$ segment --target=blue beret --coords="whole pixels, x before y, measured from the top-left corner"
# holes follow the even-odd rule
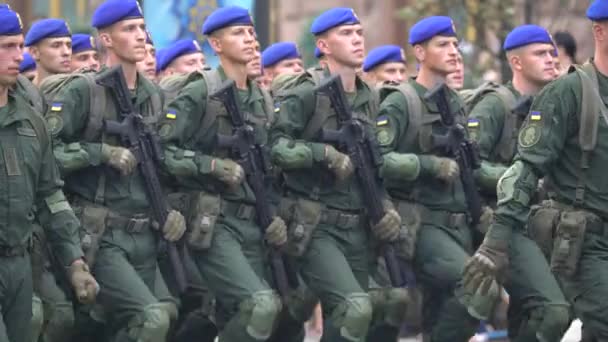
[[[23,61],[20,63],[19,68],[19,72],[22,73],[32,70],[36,68],[36,63],[32,56],[28,53],[24,53],[23,56]]]
[[[523,25],[517,27],[510,32],[507,36],[503,45],[504,50],[508,51],[519,47],[535,43],[541,43],[554,44],[551,36],[548,31],[544,28],[536,25]]]
[[[263,67],[268,67],[273,65],[281,61],[286,59],[301,58],[300,54],[295,43],[289,42],[280,42],[271,45],[264,50],[261,57]]]
[[[316,48],[315,46],[314,54],[315,58],[317,58],[318,59],[323,57],[324,55],[317,46]]]
[[[385,45],[376,48],[370,51],[365,59],[363,63],[363,71],[367,72],[379,65],[386,63],[393,62],[397,62],[406,63],[403,49],[399,46],[395,45]]]
[[[92,19],[92,26],[98,29],[107,27],[119,21],[136,18],[143,18],[142,10],[139,4],[136,0],[107,0],[100,5],[99,5],[93,14]]]
[[[409,36],[409,44],[414,45],[424,42],[436,36],[456,36],[454,21],[450,17],[444,16],[431,16],[419,21],[410,29]]]
[[[337,26],[351,24],[356,24],[360,23],[359,19],[356,14],[352,8],[337,7],[326,11],[319,15],[313,22],[310,30],[313,35],[318,35],[328,30]]]
[[[75,54],[85,51],[96,50],[96,46],[95,39],[93,36],[86,34],[73,34],[72,37],[72,53]]]
[[[162,48],[157,50],[155,55],[157,63],[156,64],[156,70],[157,74],[161,72],[162,71],[160,68],[162,58],[163,59],[166,52],[168,48]]]
[[[148,31],[146,31],[146,44],[153,45],[154,45],[154,43],[150,32]]]
[[[35,22],[27,33],[25,39],[25,46],[30,46],[34,45],[40,41],[47,38],[62,37],[71,37],[71,33],[69,28],[67,24],[64,20],[58,19],[43,19]]]
[[[591,4],[587,10],[586,14],[589,19],[596,21],[600,21],[608,19],[608,0],[595,0]]]
[[[19,14],[11,10],[8,6],[0,8],[0,35],[4,36],[9,35],[15,35],[23,33],[23,25]]]
[[[202,33],[206,35],[210,34],[219,29],[230,26],[245,25],[253,25],[251,17],[247,9],[237,6],[228,6],[219,8],[210,14],[206,19],[202,27]]]
[[[197,41],[193,40],[183,39],[185,40],[179,40],[175,42],[171,45],[163,50],[162,57],[157,57],[157,66],[161,71],[168,67],[175,59],[181,56],[197,52],[202,53],[202,51]]]

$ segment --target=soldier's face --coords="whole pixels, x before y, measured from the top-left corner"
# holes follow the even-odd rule
[[[150,44],[146,44],[146,49],[145,57],[143,60],[136,63],[137,70],[145,75],[149,79],[153,81],[156,80],[156,62],[157,64],[155,53],[156,55],[156,50],[154,46]]]
[[[282,74],[298,74],[304,71],[303,63],[301,58],[293,58],[291,59],[286,59],[279,62],[274,65],[268,69],[269,74],[271,74],[275,77]]]
[[[436,73],[446,76],[451,73],[456,72],[458,68],[458,58],[460,55],[458,48],[458,41],[456,37],[435,36],[422,45],[417,45],[417,58],[421,63],[422,66],[434,71]]]
[[[236,64],[246,64],[255,58],[256,53],[255,49],[256,39],[255,32],[253,26],[247,25],[239,25],[225,28],[218,32],[215,38],[210,39],[210,43],[217,54],[221,57],[231,61]]]
[[[90,69],[98,71],[100,67],[99,55],[98,55],[97,51],[91,50],[80,52],[72,55],[71,62],[71,72],[81,69]]]
[[[457,69],[456,71],[447,75],[446,80],[446,84],[451,88],[455,90],[461,90],[464,86],[464,67],[463,63],[462,58],[458,58]]]
[[[116,23],[111,27],[107,33],[100,34],[100,38],[103,44],[105,44],[106,48],[121,60],[131,63],[136,63],[143,60],[146,54],[146,28],[143,17],[121,21]]]
[[[399,83],[404,82],[407,78],[406,67],[404,63],[398,62],[388,62],[380,65],[373,69],[370,76],[371,76],[375,83],[382,83],[388,81]]]
[[[327,32],[324,36],[317,41],[317,46],[328,59],[332,59],[339,64],[353,68],[357,68],[361,66],[363,62],[365,54],[365,49],[363,31],[363,27],[359,24],[344,25],[333,28]]]
[[[32,54],[36,61],[38,68],[41,68],[52,74],[65,73],[69,73],[71,69],[72,42],[70,37],[60,37],[58,38],[48,38],[44,39],[35,45],[32,49]]]
[[[19,64],[23,61],[24,45],[24,40],[23,35],[14,35],[12,36],[0,36],[0,86],[10,86],[14,84],[19,74]]]
[[[194,71],[198,71],[203,69],[205,65],[205,58],[202,52],[190,53],[192,54],[183,55],[177,58],[168,66],[167,70],[171,70],[173,74],[174,73],[181,74],[186,74]]]
[[[537,84],[545,84],[555,79],[554,52],[554,46],[551,44],[546,44],[539,43],[526,46],[521,51],[519,55],[520,59],[520,65],[515,64],[515,68],[520,70],[526,79]]]
[[[261,55],[259,43],[256,43],[254,50],[254,54],[252,59],[246,63],[247,74],[249,78],[253,79],[257,78],[262,75]]]

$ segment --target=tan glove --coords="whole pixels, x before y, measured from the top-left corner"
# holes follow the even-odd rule
[[[186,229],[186,225],[185,220],[182,214],[175,210],[171,210],[168,215],[167,219],[163,227],[162,231],[164,235],[164,239],[170,242],[178,241],[184,233]]]
[[[285,223],[281,217],[275,216],[272,221],[270,225],[266,228],[265,233],[265,238],[268,243],[273,246],[279,247],[283,245],[287,242],[287,228]]]
[[[337,151],[334,147],[330,145],[325,145],[325,160],[329,169],[333,171],[336,177],[339,181],[347,179],[352,175],[354,171],[354,167],[351,160],[349,156]]]
[[[458,164],[454,160],[449,158],[439,157],[434,157],[433,161],[435,166],[433,168],[435,176],[440,179],[447,182],[452,182],[459,176],[460,172]]]
[[[494,216],[494,212],[492,208],[488,206],[483,206],[481,215],[479,219],[479,223],[476,225],[475,229],[485,235],[487,232],[489,228],[492,223]]]
[[[219,180],[226,184],[228,187],[234,188],[240,185],[243,181],[245,176],[244,171],[240,165],[232,160],[228,159],[214,159],[212,162],[212,167],[211,174]]]
[[[129,149],[122,147],[117,146],[113,146],[103,143],[101,150],[101,158],[102,162],[107,164],[120,172],[123,176],[131,174],[135,168],[137,164],[137,160],[133,154]]]
[[[374,234],[379,240],[384,241],[395,241],[399,237],[401,228],[401,218],[397,211],[393,209],[388,209],[383,217],[377,224],[373,225],[372,230]]]
[[[68,271],[68,275],[71,284],[79,301],[84,304],[89,304],[94,302],[97,294],[99,291],[99,286],[97,282],[90,272],[88,266],[84,261],[79,259],[73,262]]]

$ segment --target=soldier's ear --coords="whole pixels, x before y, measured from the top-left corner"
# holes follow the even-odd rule
[[[100,33],[99,31],[99,36],[98,38],[101,43],[102,47],[103,45],[107,50],[107,48],[111,48],[112,46],[113,45],[111,36],[109,32],[107,31],[101,31]]]
[[[222,47],[221,40],[216,36],[209,36],[208,39],[209,44],[216,54],[221,53],[222,51]]]
[[[607,39],[608,32],[607,29],[608,28],[605,22],[601,21],[603,22],[593,22],[592,29],[595,41],[603,41]]]
[[[420,63],[424,62],[424,61],[426,57],[426,47],[421,44],[416,44],[418,45],[414,45],[413,50],[414,48],[414,54],[416,58],[416,60]]]
[[[28,50],[34,60],[38,63],[40,62],[40,51],[38,47],[39,46],[33,45],[28,48]]]
[[[325,36],[320,36],[316,41],[316,47],[319,48],[319,49],[323,55],[328,55],[329,53],[329,45],[327,39],[326,40]]]

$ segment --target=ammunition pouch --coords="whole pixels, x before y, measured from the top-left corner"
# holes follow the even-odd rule
[[[553,200],[545,200],[538,206],[534,206],[530,214],[528,225],[528,232],[531,238],[537,243],[548,258],[553,272],[560,276],[571,277],[576,274],[580,257],[582,253],[586,232],[603,234],[604,227],[602,219],[598,216],[588,211],[575,208],[557,202]]]
[[[173,208],[182,212],[187,221],[187,225],[186,240],[189,247],[193,250],[201,251],[210,248],[217,219],[221,212],[222,202],[220,196],[201,191],[190,193],[173,193],[168,196],[169,202]]]
[[[310,243],[314,231],[321,222],[324,206],[319,202],[309,200],[301,198],[297,199],[283,198],[279,207],[279,216],[287,223],[288,231],[288,240],[284,251],[289,255],[298,257],[303,255],[306,251]]]
[[[105,207],[79,201],[74,201],[74,211],[76,215],[80,220],[82,227],[80,231],[80,236],[81,246],[85,255],[88,265],[94,265],[96,254],[99,248],[99,244],[108,224],[107,220],[109,213],[109,209]]]

